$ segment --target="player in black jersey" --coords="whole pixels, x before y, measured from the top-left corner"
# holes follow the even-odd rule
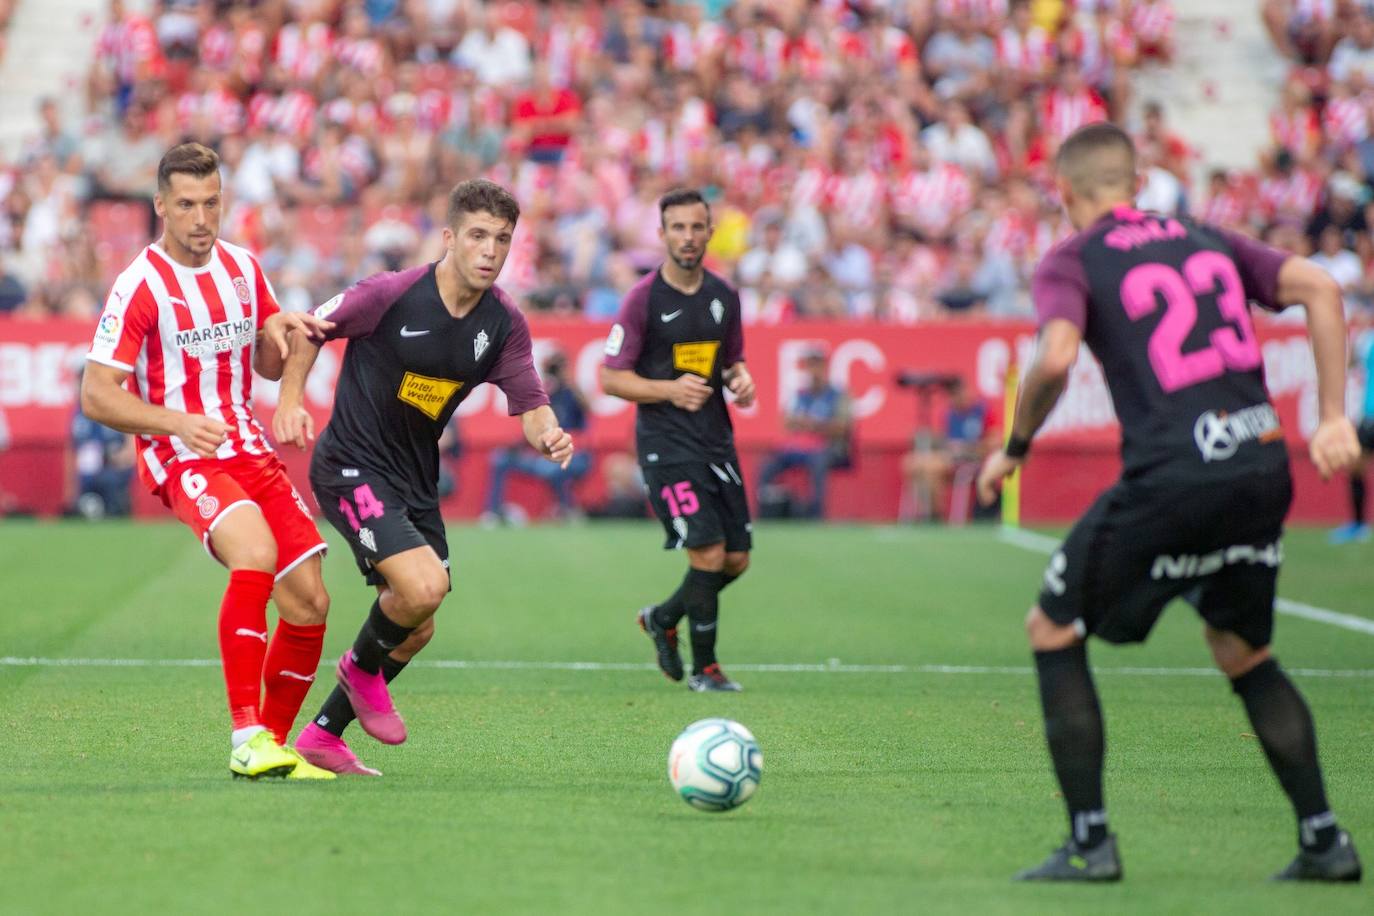
[[[660,604],[641,609],[637,621],[655,643],[660,668],[670,680],[682,680],[684,672],[677,641],[677,625],[685,615],[689,621],[694,670],[687,684],[694,691],[737,691],[741,687],[724,675],[715,656],[720,591],[746,571],[752,542],[750,514],[723,389],[728,388],[741,408],[754,403],[755,387],[744,361],[740,303],[733,289],[701,265],[712,231],[710,208],[699,192],[685,189],[670,192],[660,200],[661,232],[669,258],[629,291],[606,343],[601,382],[605,392],[637,403],[636,441],[649,498],[666,531],[666,549],[686,549],[690,568],[677,590]]]
[[[386,743],[402,743],[406,732],[386,686],[433,636],[432,616],[451,587],[446,537],[438,499],[438,439],[460,402],[481,382],[495,383],[506,395],[511,416],[519,415],[527,442],[547,458],[566,467],[573,454],[573,440],[559,426],[533,364],[529,330],[523,315],[494,283],[507,257],[520,208],[509,192],[486,180],[459,183],[450,194],[444,258],[437,263],[370,277],[314,310],[335,323],[327,337],[348,339],[331,418],[314,450],[309,477],[322,512],[347,540],[368,583],[377,587],[378,597],[351,650],[338,662],[338,686],[296,743],[310,762],[339,773],[378,774],[360,763],[341,736],[355,715],[367,733]],[[302,340],[286,363],[274,428],[277,439],[303,448],[312,433],[310,415],[301,407],[305,381],[320,345]]]
[[[1320,423],[1310,442],[1311,459],[1324,477],[1351,465],[1359,454],[1354,429],[1343,413],[1346,332],[1340,289],[1318,266],[1231,232],[1131,208],[1138,182],[1134,148],[1126,133],[1107,123],[1079,129],[1057,154],[1058,186],[1077,234],[1053,249],[1036,270],[1031,289],[1042,329],[1034,362],[1026,374],[1007,446],[987,459],[977,482],[985,503],[1025,458],[1032,438],[1059,399],[1083,340],[1101,363],[1122,428],[1123,475],[1080,519],[1049,563],[1038,603],[1028,614],[1027,629],[1036,664],[1050,753],[1069,813],[1071,836],[1047,861],[1016,876],[1023,880],[1117,880],[1122,874],[1114,836],[1109,833],[1101,783],[1105,745],[1102,718],[1084,647],[1088,634],[1116,643],[1143,641],[1167,602],[1183,596],[1198,609],[1214,659],[1242,701],[1271,766],[1298,814],[1300,851],[1279,880],[1359,880],[1360,864],[1348,834],[1339,829],[1326,800],[1310,710],[1269,651],[1282,526],[1292,495],[1286,445],[1264,384],[1261,354],[1248,309],[1249,300],[1272,310],[1303,303],[1317,364]]]

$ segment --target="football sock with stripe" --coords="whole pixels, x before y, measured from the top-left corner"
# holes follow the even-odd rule
[[[314,718],[314,724],[337,737],[342,737],[343,733],[355,717],[351,704],[340,687],[335,687]],[[399,661],[388,655],[381,661],[381,671],[387,684],[393,681],[407,665],[407,661]]]
[[[230,572],[229,581],[222,600],[218,624],[219,645],[230,710],[234,729],[241,729],[260,724],[259,707],[261,696],[263,664],[267,649],[267,628],[266,607],[274,586],[273,573],[256,570],[235,569]]]
[[[285,745],[293,724],[314,681],[321,656],[326,625],[296,625],[281,619],[268,648],[263,670],[264,693],[261,711],[262,723],[273,732],[279,743]]]
[[[1338,832],[1335,819],[1329,809],[1318,759],[1315,731],[1310,711],[1302,696],[1283,671],[1276,659],[1270,658],[1231,682],[1234,691],[1242,700],[1271,767],[1292,803],[1299,822],[1299,839],[1303,848],[1318,852],[1325,851],[1335,842]]]
[[[1034,653],[1048,745],[1057,778],[1068,809],[1071,834],[1081,848],[1094,848],[1108,836],[1107,818],[1103,798],[1103,769],[1105,753],[1104,727],[1098,697],[1087,661],[1085,646],[1081,643],[1064,649]]]
[[[376,674],[380,669],[383,657],[405,641],[415,628],[403,626],[393,621],[383,612],[379,598],[373,604],[366,621],[360,629],[352,650],[353,659],[359,668],[371,674]]]
[[[683,589],[683,603],[688,618],[693,659],[693,674],[699,674],[709,665],[716,663],[714,648],[716,644],[719,602],[718,593],[723,586],[724,572],[691,569],[684,580]]]

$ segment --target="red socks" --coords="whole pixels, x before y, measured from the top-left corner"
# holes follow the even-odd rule
[[[220,650],[233,725],[236,730],[260,724],[259,709],[264,658],[267,651],[267,636],[266,607],[274,586],[274,574],[255,570],[232,570],[220,609],[219,626]],[[313,674],[313,666],[308,673]]]
[[[326,625],[301,626],[280,619],[266,656],[265,666],[260,669],[265,691],[262,707],[262,723],[273,733],[280,744],[285,745],[297,715],[313,683],[321,655]]]

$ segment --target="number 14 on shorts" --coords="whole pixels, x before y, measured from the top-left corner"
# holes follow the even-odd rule
[[[341,497],[339,501],[339,510],[344,516],[355,533],[359,531],[362,526],[362,522],[372,518],[383,518],[385,505],[376,497],[369,484],[363,484],[353,490],[353,504],[345,497]]]

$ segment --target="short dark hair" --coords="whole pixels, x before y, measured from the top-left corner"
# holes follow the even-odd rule
[[[157,177],[159,192],[165,192],[170,189],[171,175],[176,174],[188,174],[200,179],[218,173],[220,162],[218,154],[210,148],[195,142],[186,142],[171,148],[164,154],[159,163]]]
[[[507,221],[513,226],[519,221],[520,209],[515,197],[503,187],[487,179],[478,178],[460,182],[450,191],[446,221],[451,228],[456,228],[462,216],[468,213],[485,212]]]
[[[706,208],[709,220],[710,216],[710,205],[699,190],[692,188],[677,188],[669,191],[660,198],[659,204],[661,223],[666,224],[665,218],[667,209],[678,206],[700,204]]]
[[[1095,196],[1101,189],[1126,190],[1133,193],[1136,174],[1136,151],[1133,141],[1121,128],[1108,122],[1099,122],[1082,127],[1072,133],[1061,145],[1056,156],[1056,169],[1076,193],[1088,197]]]

